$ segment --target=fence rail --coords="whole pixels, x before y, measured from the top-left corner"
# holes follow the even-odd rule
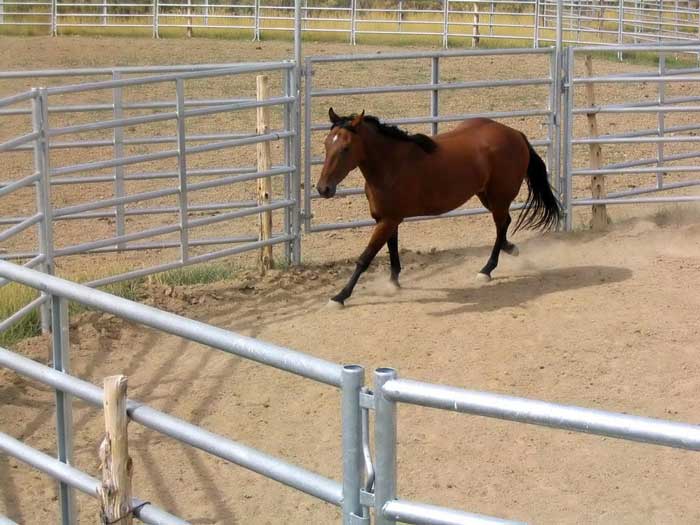
[[[300,11],[303,32],[344,35],[353,45],[360,38],[395,36],[435,38],[447,47],[454,42],[470,42],[475,47],[481,40],[520,42],[536,47],[556,40],[557,0],[527,0],[519,2],[499,0],[437,0],[433,2],[412,2],[397,0],[385,7],[366,7],[356,0],[347,0],[336,6],[309,3],[305,0]],[[155,37],[174,31],[184,31],[187,36],[228,31],[235,35],[243,31],[258,39],[267,33],[294,32],[294,7],[267,3],[263,0],[234,3],[216,0],[184,0],[164,2],[157,0],[138,2],[97,1],[89,4],[64,0],[39,1],[29,0],[3,0],[0,4],[0,26],[10,26],[47,28],[52,34],[83,29],[102,31],[119,29],[148,31]],[[688,0],[563,0],[561,20],[564,42],[580,44],[615,44],[693,40],[700,37],[700,11]]]
[[[45,472],[60,481],[63,522],[67,525],[75,521],[74,509],[70,503],[72,487],[96,497],[97,481],[69,465],[71,461],[71,398],[77,398],[99,408],[103,405],[103,390],[69,374],[69,331],[67,300],[76,301],[86,306],[295,374],[340,388],[343,394],[339,410],[342,426],[343,482],[338,482],[203,429],[132,400],[127,402],[127,416],[137,423],[341,508],[344,525],[369,525],[372,507],[377,525],[392,525],[397,522],[433,525],[502,524],[515,522],[397,498],[396,444],[397,440],[397,404],[403,403],[611,437],[696,451],[700,450],[700,426],[469,390],[399,378],[392,368],[380,368],[375,371],[373,392],[364,388],[364,369],[357,365],[343,366],[142,305],[7,262],[0,261],[0,277],[31,287],[47,295],[52,303],[53,369],[0,347],[0,365],[55,389],[57,396],[58,459],[50,458],[0,432],[0,450]],[[142,507],[140,518],[147,523],[186,523],[152,506]],[[369,444],[369,414],[372,410],[374,414],[375,455],[371,456]]]

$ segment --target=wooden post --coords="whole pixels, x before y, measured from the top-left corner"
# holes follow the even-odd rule
[[[479,36],[479,5],[478,1],[473,3],[474,12],[473,17],[472,40],[472,47],[474,48],[478,47],[480,39]]]
[[[100,448],[100,453],[102,473],[102,483],[99,489],[99,494],[101,501],[101,522],[120,525],[133,525],[133,520],[131,504],[132,500],[131,495],[132,462],[128,452],[126,403],[127,377],[122,375],[107,377],[104,381],[104,412],[106,433]]]
[[[269,141],[257,143],[257,172],[264,172],[271,169],[271,147]],[[272,191],[272,185],[270,177],[258,178],[258,205],[269,205]],[[270,210],[260,213],[260,221],[259,240],[269,240],[272,235],[272,214]],[[257,107],[257,134],[266,134],[269,130],[269,106]],[[256,76],[257,101],[263,101],[269,99],[269,78],[265,74]],[[272,245],[261,247],[260,256],[260,268],[263,273],[273,266]]]
[[[606,205],[592,205],[592,213],[591,228],[594,230],[602,230],[607,227],[608,219]],[[605,179],[604,174],[591,177],[591,191],[593,199],[606,198]],[[600,144],[589,144],[589,167],[592,169],[600,169],[602,162],[602,152]],[[589,137],[596,138],[599,136],[596,112],[592,111],[587,114]],[[595,92],[593,83],[587,83],[585,86],[587,103],[590,108],[595,108]],[[585,58],[585,64],[586,74],[589,78],[593,76],[593,70],[592,55],[588,54]]]

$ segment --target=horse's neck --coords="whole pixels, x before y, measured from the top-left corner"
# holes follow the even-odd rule
[[[400,142],[383,136],[375,130],[367,131],[363,137],[365,144],[365,159],[361,162],[359,166],[367,183],[372,186],[379,188],[393,185],[396,179],[402,170],[402,163],[406,156],[406,150],[409,144]]]

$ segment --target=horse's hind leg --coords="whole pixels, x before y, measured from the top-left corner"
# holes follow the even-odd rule
[[[391,274],[390,281],[396,288],[400,287],[399,282],[399,275],[401,271],[401,267],[398,246],[398,227],[393,235],[388,239],[387,244],[390,258]]]
[[[501,249],[506,253],[512,256],[517,256],[519,253],[518,247],[512,243],[507,240],[507,230],[511,223],[511,217],[508,213],[506,225],[504,231],[502,244]]]
[[[506,239],[507,230],[510,223],[510,217],[508,211],[508,207],[502,208],[492,209],[492,213],[497,233],[496,240],[490,256],[486,264],[477,275],[477,279],[486,282],[491,281],[491,272],[498,266],[499,255],[501,250],[507,250],[506,243],[510,244]],[[514,250],[515,245],[512,245]]]
[[[511,217],[509,212],[507,216],[505,229],[502,242],[501,249],[506,253],[513,256],[517,256],[519,253],[517,246],[507,240],[507,230],[512,221]],[[485,208],[493,212],[488,198],[485,192],[481,192],[476,195],[482,203]]]

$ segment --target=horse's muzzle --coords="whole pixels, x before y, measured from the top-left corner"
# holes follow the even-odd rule
[[[334,186],[323,186],[319,184],[316,188],[320,196],[324,198],[330,198],[334,196],[336,192],[336,187]]]

